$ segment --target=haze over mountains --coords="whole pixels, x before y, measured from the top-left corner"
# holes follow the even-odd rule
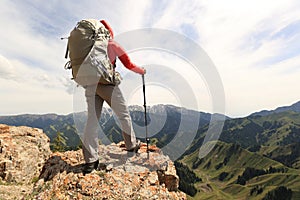
[[[206,157],[199,159],[198,154],[209,126],[212,114],[189,110],[170,105],[157,105],[149,108],[148,116],[150,121],[149,130],[151,137],[151,142],[161,148],[169,144],[178,133],[182,138],[190,134],[195,135],[191,145],[187,148],[185,152],[175,163],[181,179],[180,189],[197,199],[214,199],[219,198],[236,199],[242,198],[255,199],[270,198],[279,192],[287,196],[291,195],[293,200],[300,197],[300,101],[290,106],[280,107],[274,110],[257,112],[243,118],[232,118],[227,117],[218,143]],[[24,115],[0,117],[0,123],[11,125],[23,125],[42,128],[53,142],[58,132],[62,132],[67,144],[66,149],[76,149],[80,144],[80,140],[77,134],[72,114],[64,115],[48,114],[50,115]],[[122,140],[121,131],[110,109],[104,109],[100,122],[102,130],[112,142],[118,142]],[[136,106],[130,106],[129,108],[137,136],[143,139],[144,135],[144,111],[142,107]],[[85,112],[76,114],[76,118],[82,119],[86,116]],[[194,177],[189,179],[181,178],[184,177]],[[79,123],[84,126],[84,120]],[[196,128],[192,124],[197,124]]]

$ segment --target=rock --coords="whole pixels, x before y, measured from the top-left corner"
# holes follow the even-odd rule
[[[0,134],[10,133],[9,132],[9,126],[2,124],[0,124]]]
[[[113,169],[113,165],[112,164],[109,164],[108,166],[107,164],[106,171],[111,171]]]
[[[0,127],[0,179],[7,182],[11,183],[28,184],[32,182],[33,178],[38,177],[45,161],[49,157],[51,153],[49,145],[49,138],[44,134],[42,130],[34,128],[24,127],[17,127],[9,126],[1,124]]]
[[[163,155],[158,148],[151,147],[156,150],[151,152],[148,155],[145,149],[141,149],[137,154],[128,153],[125,148],[122,142],[121,144],[100,145],[99,150],[100,162],[107,165],[106,170],[96,171],[83,176],[82,171],[84,161],[82,155],[81,150],[75,151],[70,151],[62,153],[54,153],[46,162],[40,176],[46,182],[37,182],[35,188],[38,188],[39,194],[33,197],[37,199],[59,198],[66,199],[75,198],[83,199],[87,198],[96,199],[180,199],[186,199],[186,195],[178,190],[178,186],[179,180],[173,163],[168,156]]]
[[[178,190],[178,184],[179,180],[173,162],[155,146],[149,146],[149,152],[148,154],[146,144],[142,144],[141,148],[136,155],[125,150],[124,143],[105,145],[99,145],[99,153],[100,163],[107,165],[103,170],[95,171],[89,174],[83,175],[84,160],[81,150],[75,151],[59,152],[51,153],[49,146],[49,138],[39,129],[27,127],[16,127],[4,125],[0,125],[0,180],[6,183],[4,186],[0,185],[0,199],[109,199],[186,199],[186,195]]]
[[[157,173],[153,173],[153,172],[149,174],[148,179],[150,185],[158,185],[159,183],[158,174]]]
[[[176,191],[178,189],[179,185],[179,177],[177,176],[175,167],[172,162],[168,162],[167,169],[165,170],[159,170],[158,173],[158,178],[161,184],[165,184],[166,188],[170,191]]]
[[[41,129],[25,127],[16,127],[0,124],[0,182],[2,183],[0,186],[0,199],[21,199],[32,192],[33,186],[33,182],[38,180],[38,177],[45,162],[49,157],[51,153],[49,145],[49,138],[45,135]]]

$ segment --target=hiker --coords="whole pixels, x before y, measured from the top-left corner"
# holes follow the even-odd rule
[[[97,83],[86,85],[81,84],[85,89],[85,93],[88,111],[88,115],[83,137],[83,153],[85,161],[84,169],[83,170],[84,174],[89,173],[98,168],[102,163],[99,164],[98,150],[99,140],[98,142],[99,126],[99,121],[101,114],[101,112],[104,101],[110,106],[118,118],[121,125],[123,139],[124,139],[126,150],[130,152],[137,152],[140,147],[141,142],[137,140],[134,132],[131,119],[125,100],[121,91],[117,84],[111,83],[101,84],[101,80],[97,79]],[[91,41],[87,41],[92,43],[91,39],[89,38],[95,37],[95,30],[93,35],[87,37],[83,34],[87,34],[89,30],[80,32],[76,32],[76,29],[85,28],[91,26],[91,24],[95,24],[99,26],[99,20],[83,20],[83,23],[76,26],[73,33],[71,32],[68,43],[68,48],[70,48],[70,60],[71,66],[66,68],[72,69],[73,76],[76,82],[80,84],[80,73],[76,80],[75,74],[80,70],[75,68],[77,64],[78,67],[77,58],[84,51],[84,57],[88,57],[87,54],[88,53],[87,48],[83,47],[82,42],[86,42],[87,38]],[[103,24],[106,30],[101,29],[99,32],[108,34],[108,43],[99,43],[103,44],[107,45],[106,53],[111,65],[115,66],[117,56],[119,59],[126,68],[141,75],[145,74],[146,70],[132,63],[129,57],[125,51],[117,42],[113,40],[114,36],[112,28],[105,20],[101,20],[100,28]],[[76,37],[81,37],[85,40],[76,41]],[[81,60],[80,67],[84,67],[84,61]],[[89,48],[94,45],[86,44]],[[90,52],[94,50],[94,48],[88,49]],[[107,42],[106,37],[103,41]],[[99,35],[97,31],[96,38]],[[95,45],[97,41],[93,42]],[[79,44],[72,44],[77,42]]]
[[[90,85],[85,88],[85,94],[88,107],[88,117],[86,125],[84,132],[83,145],[83,150],[84,158],[86,163],[84,167],[84,173],[89,173],[95,169],[97,169],[99,164],[98,151],[98,135],[99,121],[104,100],[109,106],[110,106],[118,118],[121,125],[123,139],[124,139],[126,150],[132,152],[136,152],[140,147],[140,141],[136,139],[132,124],[131,118],[124,98],[122,93],[119,87],[114,85],[105,85],[100,83],[96,85]],[[130,61],[129,57],[125,51],[118,43],[113,40],[114,35],[111,26],[104,20],[99,21],[109,30],[111,39],[109,39],[107,50],[108,56],[111,63],[115,65],[117,56],[119,59],[126,68],[141,75],[146,73],[145,69],[139,67]]]

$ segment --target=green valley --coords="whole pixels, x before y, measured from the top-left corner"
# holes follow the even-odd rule
[[[190,170],[194,172],[201,181],[194,183],[194,186],[197,190],[197,194],[189,199],[262,199],[266,194],[274,189],[278,186],[284,186],[292,190],[293,198],[296,199],[300,196],[300,170],[287,167],[280,163],[271,159],[244,149],[240,145],[234,144],[229,144],[222,142],[218,142],[210,153],[202,159],[198,158],[198,152],[196,151],[189,155],[184,156],[179,162],[187,166]]]

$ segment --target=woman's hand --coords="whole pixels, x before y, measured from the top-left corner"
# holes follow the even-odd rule
[[[140,75],[142,75],[146,74],[146,69],[144,68],[142,68],[144,72],[142,72],[144,73]]]

